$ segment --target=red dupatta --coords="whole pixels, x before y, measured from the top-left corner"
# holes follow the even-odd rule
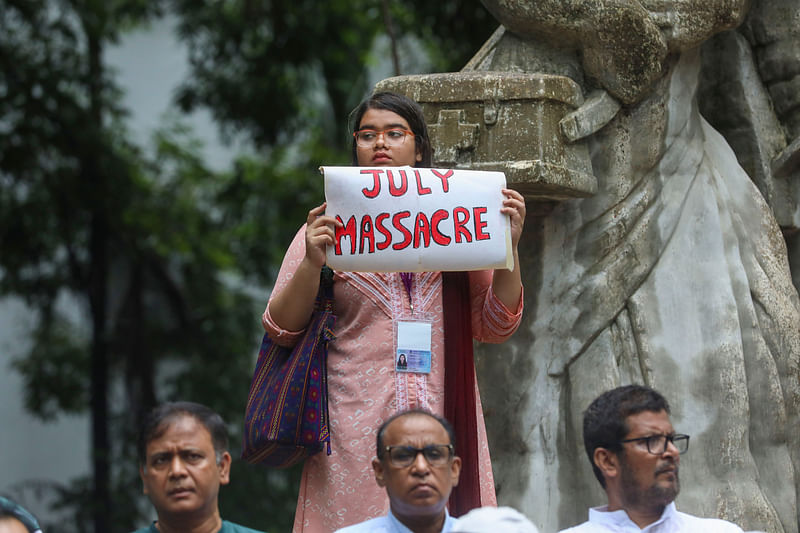
[[[457,517],[481,506],[479,476],[476,403],[475,390],[475,371],[472,338],[469,276],[467,272],[442,272],[442,294],[443,310],[445,374],[444,379],[444,416],[453,426],[456,438],[457,453],[462,462],[459,484],[453,489],[449,501],[449,513]]]

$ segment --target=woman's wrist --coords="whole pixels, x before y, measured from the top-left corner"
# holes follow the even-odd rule
[[[325,263],[324,259],[321,264],[317,264],[317,262],[312,259],[307,255],[306,255],[298,266],[298,268],[295,274],[296,276],[299,271],[303,274],[309,273],[314,275],[319,276],[322,267]]]

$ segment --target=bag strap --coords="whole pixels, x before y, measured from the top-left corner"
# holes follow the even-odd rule
[[[326,448],[326,453],[329,457],[332,452],[330,431],[328,401],[327,352],[327,347],[323,353],[324,357],[323,361],[321,383],[322,405],[320,416],[320,430],[319,441],[324,443]],[[326,312],[332,316],[334,309],[333,283],[334,273],[332,269],[326,265],[323,265],[320,275],[320,286],[316,302],[316,306],[318,310]],[[326,342],[335,339],[332,329],[327,328],[325,332]]]
[[[320,275],[320,286],[315,305],[315,308],[321,310],[326,310],[332,313],[333,311],[333,285],[334,271],[326,265],[323,264]]]

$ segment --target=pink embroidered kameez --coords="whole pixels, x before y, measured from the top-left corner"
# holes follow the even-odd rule
[[[376,485],[371,465],[374,456],[377,431],[382,422],[397,411],[420,407],[441,415],[444,408],[443,338],[441,276],[439,272],[415,273],[409,296],[398,273],[366,273],[336,272],[334,280],[335,313],[337,318],[334,330],[336,338],[329,346],[328,373],[329,407],[332,454],[328,457],[324,451],[307,460],[304,467],[293,529],[293,533],[324,533],[388,513],[389,505],[385,490]],[[516,330],[522,315],[522,296],[516,310],[509,310],[491,292],[492,271],[470,272],[472,326],[474,339],[486,342],[502,342]],[[396,372],[394,365],[395,320],[428,319],[432,321],[432,366],[430,374]],[[482,410],[476,382],[476,402],[474,406],[477,416],[481,497],[481,505],[496,505],[494,484]],[[295,237],[284,259],[272,295],[284,289],[305,255],[305,226]],[[292,345],[301,333],[281,330],[270,317],[268,305],[262,318],[265,329],[277,343]]]

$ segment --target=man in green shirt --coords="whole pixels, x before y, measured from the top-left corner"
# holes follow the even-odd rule
[[[218,506],[218,495],[220,486],[230,483],[231,456],[228,451],[228,438],[226,426],[219,415],[205,406],[190,402],[175,402],[159,405],[147,416],[140,433],[138,442],[139,468],[144,491],[155,508],[158,519],[148,527],[138,530],[133,533],[262,533],[221,519]]]

